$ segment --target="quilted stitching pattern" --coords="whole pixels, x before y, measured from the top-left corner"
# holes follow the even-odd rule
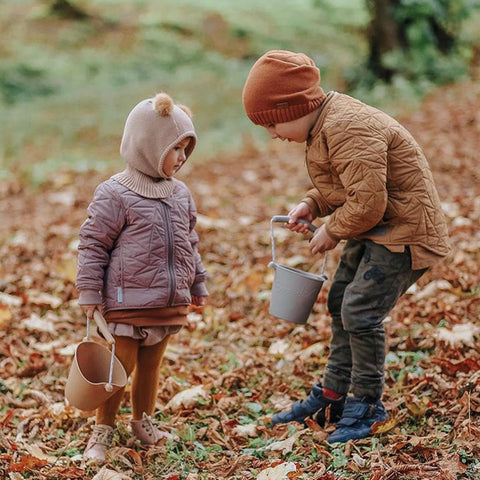
[[[98,187],[88,210],[88,218],[82,226],[80,233],[77,282],[77,289],[102,291],[105,311],[116,309],[186,305],[191,303],[190,289],[195,282],[204,282],[206,273],[197,250],[198,237],[194,229],[196,218],[196,209],[189,190],[182,182],[175,180],[175,187],[171,196],[166,199],[149,199],[140,196],[110,178]],[[120,288],[123,295],[118,294]]]
[[[321,124],[314,127],[315,135],[307,149],[307,166],[313,184],[316,188],[309,191],[307,197],[315,202],[320,217],[331,215],[328,224],[329,233],[339,239],[362,237],[370,238],[385,245],[418,245],[444,256],[450,251],[447,243],[448,231],[430,169],[423,153],[409,132],[395,120],[383,112],[343,94],[338,94],[326,107],[327,111],[320,119]],[[379,225],[386,226],[381,235],[368,231]]]

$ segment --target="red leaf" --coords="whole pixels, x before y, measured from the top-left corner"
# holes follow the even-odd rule
[[[467,358],[458,362],[454,363],[442,358],[436,358],[432,361],[442,368],[442,373],[446,374],[450,376],[454,376],[458,372],[468,373],[472,371],[476,371],[480,370],[480,364],[475,359],[471,358]]]
[[[0,420],[0,425],[3,427],[7,426],[9,424],[15,413],[15,410],[13,409],[9,409],[6,413]]]
[[[20,462],[13,463],[9,466],[11,471],[20,472],[24,472],[30,470],[37,469],[45,466],[49,463],[45,460],[40,459],[31,455],[25,455],[21,457]]]

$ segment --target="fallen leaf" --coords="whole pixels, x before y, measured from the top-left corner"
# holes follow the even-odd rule
[[[323,356],[324,355],[325,347],[325,343],[323,342],[318,342],[311,345],[297,353],[297,355],[300,359],[304,360],[310,358],[319,358]]]
[[[23,299],[19,297],[2,292],[0,292],[0,304],[1,304],[8,307],[20,307],[23,303]]]
[[[126,475],[109,469],[105,467],[103,467],[93,478],[92,480],[128,480],[132,478],[132,477]]]
[[[422,289],[416,292],[415,296],[417,300],[419,300],[430,297],[434,296],[438,291],[452,291],[453,287],[451,283],[445,280],[437,280],[432,282],[427,285]]]
[[[281,451],[283,455],[285,455],[293,450],[294,445],[298,436],[294,435],[282,441],[273,442],[265,447],[265,450],[274,451]]]
[[[356,465],[357,465],[361,468],[362,468],[366,467],[367,463],[367,460],[356,453],[354,453],[353,452],[352,459]]]
[[[474,345],[474,337],[480,333],[480,327],[471,323],[464,324],[457,324],[453,326],[451,330],[445,328],[441,328],[437,330],[436,334],[436,338],[440,341],[442,341],[449,345],[453,347],[463,344],[468,345]]]
[[[40,444],[30,444],[23,441],[22,448],[32,456],[41,460],[44,460],[49,463],[54,464],[59,458],[44,453],[42,449]]]
[[[11,310],[7,307],[0,304],[0,331],[5,329],[9,326],[13,315]]]
[[[82,469],[73,465],[68,467],[54,467],[49,470],[49,478],[60,479],[70,480],[77,479],[81,479],[81,480],[85,478],[85,470]]]
[[[267,468],[261,471],[258,476],[256,480],[288,480],[288,474],[291,472],[296,472],[297,468],[294,462],[287,462],[286,463],[282,463],[272,468]]]
[[[40,318],[36,313],[32,313],[31,316],[23,321],[24,325],[27,329],[37,331],[46,332],[54,334],[55,330],[53,323],[49,320]]]
[[[476,372],[480,369],[480,364],[476,359],[472,358],[467,358],[462,360],[458,362],[452,362],[446,359],[442,358],[434,358],[433,362],[440,366],[442,372],[448,375],[453,376],[459,372],[468,373],[473,371]]]
[[[248,424],[244,425],[238,425],[233,429],[233,433],[241,437],[252,437],[252,438],[257,436],[257,425],[253,424]]]
[[[20,457],[20,461],[12,463],[10,466],[10,470],[16,472],[24,472],[35,469],[41,468],[48,464],[46,460],[38,458],[32,455],[23,455]]]
[[[411,414],[415,417],[419,418],[423,417],[428,409],[428,405],[420,403],[416,403],[406,402],[405,406]]]
[[[61,306],[63,302],[62,299],[57,296],[47,293],[43,292],[39,292],[31,290],[28,294],[28,299],[31,304],[40,305],[45,305],[55,309]]]
[[[197,404],[199,400],[203,399],[207,400],[209,396],[207,392],[201,384],[192,388],[182,391],[177,394],[167,403],[166,408],[173,410],[177,410],[181,408],[190,408]]]
[[[278,356],[276,355],[283,356],[291,347],[291,343],[285,340],[281,339],[273,342],[272,343],[269,348],[268,353],[271,355],[273,355]]]

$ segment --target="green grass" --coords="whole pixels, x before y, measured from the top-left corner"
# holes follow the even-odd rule
[[[247,142],[262,143],[266,136],[245,117],[241,103],[241,91],[248,72],[255,59],[268,49],[281,48],[305,52],[315,58],[322,70],[322,84],[328,89],[341,87],[342,70],[355,62],[362,47],[360,31],[367,19],[361,1],[283,1],[177,0],[111,0],[76,2],[94,16],[95,21],[75,22],[54,18],[47,14],[45,1],[2,1],[0,5],[0,19],[3,35],[0,51],[0,179],[13,175],[33,184],[41,183],[59,169],[118,169],[124,166],[118,151],[125,118],[135,103],[161,90],[169,92],[178,102],[187,104],[192,109],[199,140],[194,158],[198,161],[239,152]]]
[[[0,180],[14,176],[27,183],[40,184],[61,169],[90,169],[118,171],[124,164],[118,153],[125,118],[137,102],[161,90],[169,92],[177,102],[186,104],[192,109],[199,140],[192,161],[197,162],[250,150],[250,142],[262,151],[267,135],[248,121],[241,106],[241,91],[248,72],[255,60],[268,49],[286,49],[306,52],[321,68],[323,89],[346,91],[346,80],[365,59],[367,48],[364,32],[369,21],[364,0],[244,0],[237,2],[228,0],[71,0],[92,15],[88,21],[78,22],[53,17],[47,10],[48,0],[0,0],[0,27],[3,35],[0,44]],[[390,87],[379,84],[374,88],[354,91],[354,95],[393,114],[402,109],[414,107],[429,85],[411,85],[400,80]],[[464,29],[468,41],[478,43],[478,14]]]

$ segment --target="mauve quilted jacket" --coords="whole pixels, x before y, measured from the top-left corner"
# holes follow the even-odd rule
[[[109,179],[98,186],[92,202],[88,208],[88,218],[81,227],[76,288],[80,291],[79,304],[99,304],[103,302],[104,313],[114,310],[179,306],[191,304],[191,295],[208,295],[205,285],[206,272],[197,249],[198,237],[194,229],[196,221],[196,208],[190,192],[184,183],[174,179],[175,185],[172,195],[164,199],[151,199],[140,196],[114,180]]]
[[[309,191],[304,199],[309,205],[315,216],[323,217],[329,215],[326,226],[328,232],[334,239],[368,238],[393,250],[404,245],[421,247],[441,257],[447,255],[449,251],[447,227],[431,172],[422,150],[409,132],[393,118],[381,111],[343,94],[331,91],[321,108],[319,117],[311,132],[307,143],[306,162],[310,177],[315,188]]]

